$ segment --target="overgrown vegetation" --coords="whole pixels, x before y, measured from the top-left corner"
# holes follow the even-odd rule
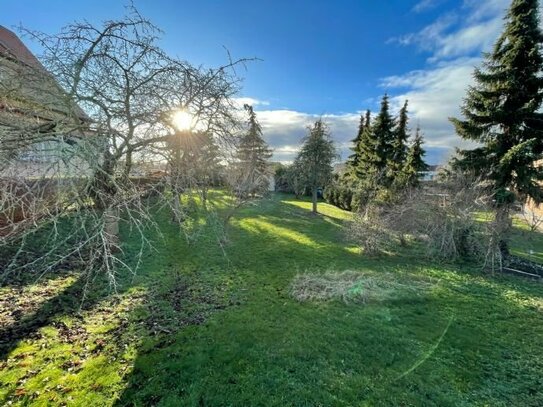
[[[6,282],[0,290],[2,295],[1,320],[3,361],[0,365],[0,403],[16,405],[270,405],[430,405],[540,405],[543,401],[541,376],[543,353],[536,339],[543,335],[540,318],[543,307],[542,285],[509,276],[485,276],[468,264],[437,263],[423,259],[417,246],[406,249],[398,246],[387,256],[373,259],[360,255],[357,248],[343,240],[342,226],[353,215],[322,202],[319,217],[310,216],[311,201],[277,194],[272,199],[240,209],[232,219],[226,259],[212,227],[201,218],[199,237],[188,242],[171,223],[168,210],[154,214],[164,236],[155,253],[145,257],[137,275],[122,280],[117,295],[111,296],[107,282],[94,284],[81,310],[78,274],[55,275],[40,281]],[[292,283],[301,274],[309,281],[332,281],[341,275],[376,283],[378,297],[362,303],[356,294],[346,304],[341,298],[301,302],[291,297]],[[212,192],[209,203],[221,214],[228,209],[230,197]],[[135,236],[122,226],[121,233],[129,243],[125,255],[129,259],[137,248]],[[535,231],[531,248],[543,259],[543,238]]]
[[[9,102],[0,114],[1,170],[12,171],[0,184],[0,404],[17,405],[543,405],[543,351],[537,339],[542,337],[543,287],[543,240],[536,215],[511,217],[515,202],[542,201],[543,157],[541,42],[537,0],[513,0],[502,36],[480,70],[463,106],[464,120],[452,119],[461,137],[482,143],[477,149],[460,151],[451,168],[436,183],[419,182],[427,168],[420,127],[411,142],[407,100],[394,117],[385,93],[378,115],[363,114],[344,173],[332,174],[336,150],[326,123],[319,119],[310,128],[292,165],[277,167],[277,188],[296,195],[269,194],[271,154],[252,106],[244,105],[248,118],[244,125],[234,98],[240,86],[234,67],[245,60],[233,61],[216,69],[205,69],[171,57],[156,45],[160,31],[130,6],[128,16],[99,28],[76,22],[56,36],[33,34],[44,46],[51,75],[45,71],[66,111],[39,106],[52,115],[36,128],[35,114],[10,105],[15,90],[0,83],[0,98]],[[9,167],[28,151],[48,142],[71,146],[52,160],[82,171],[78,176],[44,172],[34,182]],[[143,165],[159,162],[158,176],[134,177],[137,159]],[[514,271],[537,281],[493,273],[483,273],[481,269]],[[12,82],[27,68],[10,71]],[[322,203],[316,216],[320,192],[331,205]],[[24,119],[11,122],[15,113]]]
[[[459,136],[467,140],[475,141],[482,144],[476,148],[460,151],[454,162],[455,166],[471,173],[489,182],[494,196],[494,208],[496,223],[499,227],[499,239],[503,258],[508,256],[507,240],[509,235],[511,210],[516,202],[523,203],[529,198],[539,205],[543,200],[543,191],[540,184],[543,179],[543,167],[539,164],[543,154],[543,125],[541,107],[543,100],[543,79],[541,75],[543,64],[541,49],[543,37],[539,24],[539,2],[535,0],[513,0],[506,15],[504,30],[496,42],[492,52],[485,55],[483,66],[474,71],[475,85],[470,87],[462,107],[463,119],[451,119]]]
[[[415,137],[409,146],[408,141],[410,136],[408,110],[408,102],[406,101],[395,118],[391,115],[388,95],[384,94],[381,104],[381,110],[372,122],[370,110],[361,116],[357,135],[353,140],[352,154],[347,161],[345,172],[335,175],[334,181],[328,185],[324,192],[324,197],[327,202],[346,210],[360,211],[375,198],[384,201],[390,201],[394,195],[404,190],[418,185],[421,177],[428,167],[424,160],[423,140],[420,128],[417,127]]]
[[[402,194],[384,202],[374,198],[367,203],[355,217],[348,234],[353,241],[360,245],[366,254],[373,255],[386,252],[396,245],[407,245],[409,239],[425,248],[425,253],[428,257],[451,261],[462,259],[468,259],[478,265],[486,265],[493,269],[498,266],[494,263],[499,257],[499,249],[495,243],[494,222],[479,222],[477,216],[490,210],[490,198],[486,189],[479,181],[460,176],[456,176],[424,189],[418,188],[405,190]]]

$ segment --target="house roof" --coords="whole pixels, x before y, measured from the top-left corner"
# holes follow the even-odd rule
[[[66,98],[67,95],[54,78],[19,38],[16,34],[0,24],[0,66],[3,58],[9,66],[9,61],[20,68],[7,68],[4,72],[7,80],[12,82],[7,93],[19,100],[24,101],[33,105],[42,107],[42,112],[34,112],[40,117],[49,110],[65,116],[75,114],[80,120],[89,121],[88,117],[76,103]],[[4,105],[0,102],[0,108]]]
[[[5,57],[11,58],[37,69],[45,69],[36,57],[32,53],[17,36],[17,35],[5,27],[0,24],[0,53]]]

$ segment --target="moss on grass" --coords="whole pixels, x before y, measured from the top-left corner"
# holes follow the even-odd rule
[[[187,240],[168,220],[168,214],[156,213],[165,239],[151,236],[158,251],[150,253],[136,276],[123,276],[116,296],[99,284],[90,295],[88,304],[79,312],[77,277],[60,284],[53,279],[26,287],[16,304],[37,294],[44,296],[19,316],[2,319],[9,327],[28,322],[28,327],[12,337],[0,367],[0,404],[27,405],[65,405],[258,406],[446,405],[543,406],[542,285],[510,276],[490,276],[463,264],[430,264],[414,249],[399,251],[396,255],[373,259],[362,256],[343,237],[341,226],[352,215],[325,204],[319,204],[320,216],[309,216],[310,202],[278,194],[260,204],[248,206],[234,216],[229,228],[225,257],[219,242],[222,238],[216,222],[197,221],[190,225],[194,238]],[[339,300],[300,302],[290,296],[291,281],[302,272],[322,277],[328,270],[349,271],[381,278],[394,275],[394,281],[410,284],[431,280],[433,286],[422,295],[390,296],[363,306]],[[218,193],[213,200],[218,211],[227,211],[228,198]],[[138,248],[134,236],[125,235],[127,258]],[[0,291],[3,297],[13,288],[6,284]],[[52,288],[42,293],[40,286]]]

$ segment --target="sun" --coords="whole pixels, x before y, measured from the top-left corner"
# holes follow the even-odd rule
[[[182,110],[177,110],[172,116],[172,122],[174,126],[177,130],[187,130],[191,128],[193,119],[191,114],[186,111]]]

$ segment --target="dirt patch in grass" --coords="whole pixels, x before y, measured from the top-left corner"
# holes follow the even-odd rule
[[[71,275],[62,275],[55,279],[50,279],[43,282],[25,286],[9,285],[0,288],[0,329],[4,329],[9,326],[13,325],[39,309],[43,303],[55,296],[75,281],[75,277]]]
[[[233,306],[240,305],[236,298],[233,298],[226,287],[220,284],[207,284],[202,276],[194,275],[185,275],[177,273],[170,283],[165,286],[154,286],[149,292],[145,300],[147,317],[144,322],[150,335],[170,334],[185,326],[192,325],[199,325],[205,322],[212,313]]]
[[[362,304],[388,301],[418,297],[425,293],[432,286],[431,282],[401,278],[391,273],[385,273],[377,275],[358,271],[350,271],[336,272],[330,271],[323,274],[307,273],[297,275],[291,284],[290,289],[291,296],[300,302],[340,300],[346,303],[355,303]]]

